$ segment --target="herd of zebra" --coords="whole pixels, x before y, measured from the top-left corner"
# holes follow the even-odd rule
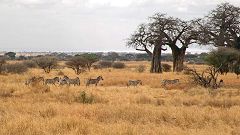
[[[36,84],[37,82],[37,84],[42,83],[44,85],[54,85],[58,84],[62,86],[64,85],[68,85],[68,86],[72,85],[76,86],[80,86],[80,78],[78,77],[72,79],[67,76],[62,77],[64,78],[56,77],[55,77],[51,79],[45,79],[42,77],[33,77],[29,79],[25,82],[25,85],[29,85],[28,86],[32,84]],[[104,79],[103,78],[102,76],[98,76],[97,78],[93,79],[91,78],[87,79],[86,84],[86,86],[93,85],[97,86],[100,81]]]
[[[42,83],[44,85],[54,85],[59,84],[61,86],[66,85],[71,86],[69,85],[80,86],[80,82],[81,82],[79,77],[74,78],[72,79],[67,76],[62,77],[64,78],[56,77],[55,77],[51,79],[45,79],[42,77],[33,77],[29,79],[25,82],[25,85],[28,85],[36,83]],[[102,76],[98,76],[98,77],[93,79],[91,78],[87,79],[86,84],[86,86],[94,85],[97,86],[100,81],[104,80]],[[179,79],[169,80],[166,79],[161,82],[163,87],[167,86],[165,85],[169,85],[178,84],[180,82]],[[129,80],[127,83],[127,87],[134,86],[143,85],[142,81],[140,80]]]

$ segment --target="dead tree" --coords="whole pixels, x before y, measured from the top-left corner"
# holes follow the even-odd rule
[[[221,67],[222,66],[218,67],[220,68],[210,67],[201,73],[199,73],[195,70],[197,69],[189,69],[191,68],[184,69],[188,71],[192,74],[193,78],[193,81],[197,84],[206,88],[211,88],[216,89],[220,87],[223,82],[223,80],[218,80],[219,75],[219,71]]]

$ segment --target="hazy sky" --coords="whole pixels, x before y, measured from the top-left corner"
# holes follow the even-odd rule
[[[240,6],[240,0],[0,0],[0,51],[132,51],[135,49],[128,49],[125,45],[126,40],[132,32],[136,29],[137,25],[147,21],[147,18],[157,12],[166,13],[172,16],[178,17],[186,19],[191,19],[204,16],[205,15],[218,4],[226,1],[237,6]]]

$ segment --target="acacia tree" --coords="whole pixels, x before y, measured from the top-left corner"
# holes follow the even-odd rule
[[[141,24],[135,32],[135,33],[131,35],[130,39],[128,39],[127,46],[129,47],[133,47],[138,51],[143,51],[145,52],[152,58],[151,63],[151,67],[150,72],[153,73],[160,73],[162,72],[161,59],[161,54],[162,50],[167,50],[162,48],[163,44],[162,39],[163,39],[162,35],[154,35],[154,33],[149,29],[149,25],[147,24]],[[152,49],[153,47],[153,51],[151,51]]]
[[[164,14],[162,14],[158,13],[149,18],[151,19],[150,27],[151,31],[153,31],[155,35],[162,35],[164,36],[164,40],[162,40],[164,45],[168,45],[171,49],[172,50],[173,62],[173,71],[177,71],[178,72],[182,71],[184,66],[183,64],[186,50],[190,44],[192,44],[196,42],[196,30],[194,29],[194,25],[193,21],[184,21],[178,18],[169,17]]]
[[[86,53],[81,55],[79,55],[85,59],[84,61],[86,62],[86,67],[88,68],[89,72],[92,66],[95,62],[99,61],[99,59],[97,55],[96,54],[92,54]]]
[[[73,69],[77,75],[78,75],[83,72],[84,72],[86,67],[87,67],[87,60],[81,56],[76,56],[70,59],[70,60],[65,63],[68,67]]]
[[[222,46],[231,48],[240,49],[240,8],[235,6],[228,3],[225,3],[218,5],[216,9],[212,10],[208,15],[198,21],[199,34],[198,38],[201,44],[210,44],[215,46],[218,47]]]
[[[56,58],[55,57],[47,56],[42,56],[44,57],[40,57],[35,59],[34,60],[38,66],[44,70],[46,74],[47,73],[50,73],[53,68],[57,66],[58,62]]]
[[[14,52],[8,52],[4,54],[6,56],[12,60],[14,60],[16,57],[16,53]]]

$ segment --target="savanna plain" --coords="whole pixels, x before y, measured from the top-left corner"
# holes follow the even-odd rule
[[[161,74],[151,74],[148,69],[142,73],[137,73],[136,68],[140,63],[149,66],[150,62],[125,62],[127,66],[123,69],[113,69],[111,68],[98,70],[92,69],[91,71],[76,75],[72,69],[67,68],[55,70],[49,74],[45,74],[43,70],[39,69],[32,69],[23,74],[10,74],[0,75],[0,135],[48,135],[52,134],[61,135],[76,135],[89,134],[112,135],[131,135],[139,134],[146,135],[146,134],[171,135],[240,135],[240,79],[235,75],[230,73],[219,77],[224,80],[224,86],[216,90],[207,89],[193,84],[190,75],[182,73],[177,73],[169,72]],[[27,86],[24,84],[27,79],[33,76],[42,76],[45,78],[52,78],[56,76],[63,77],[63,74],[73,78],[78,76],[81,81],[81,86],[45,86],[41,85],[31,86]],[[99,76],[102,75],[104,79],[97,88],[94,86],[86,87],[85,82],[86,78]],[[161,86],[162,79],[180,79],[180,84],[172,85],[165,88]],[[144,85],[135,87],[126,87],[127,81],[133,79],[141,79]],[[194,67],[200,71],[208,67],[204,65],[186,65],[189,67]],[[85,97],[86,103],[82,102],[83,91]],[[91,102],[86,101],[91,99]]]

